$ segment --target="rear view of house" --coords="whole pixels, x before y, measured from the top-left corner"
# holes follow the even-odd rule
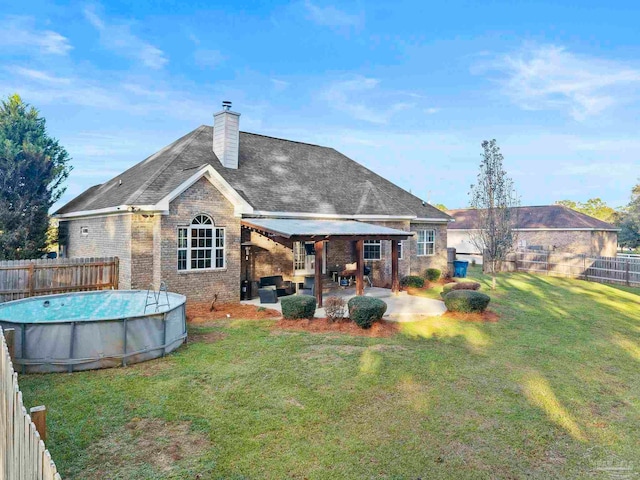
[[[591,256],[615,256],[617,249],[617,228],[613,225],[560,205],[550,205],[546,206],[527,206],[514,208],[513,214],[518,248],[531,248],[570,253],[585,254]],[[446,212],[456,220],[449,226],[448,239],[448,246],[456,249],[458,254],[477,255],[481,253],[470,239],[477,226],[477,209],[459,209]]]
[[[61,255],[67,257],[116,256],[120,258],[120,288],[146,288],[165,280],[171,290],[197,301],[211,301],[215,295],[222,301],[238,301],[242,279],[253,282],[264,276],[279,275],[295,284],[303,282],[305,277],[321,272],[328,280],[332,272],[341,270],[361,257],[370,269],[373,283],[379,286],[391,286],[398,276],[422,272],[429,267],[446,268],[447,226],[451,217],[331,148],[239,131],[240,114],[232,111],[226,101],[221,111],[214,115],[214,126],[201,126],[106,183],[90,188],[59,210]]]

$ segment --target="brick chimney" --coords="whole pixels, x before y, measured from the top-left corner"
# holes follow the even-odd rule
[[[222,110],[214,115],[213,150],[219,160],[224,167],[238,169],[239,139],[239,120],[240,114],[231,111],[232,102],[228,101],[223,101],[222,106]]]

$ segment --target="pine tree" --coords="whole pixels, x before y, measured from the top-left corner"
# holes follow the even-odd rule
[[[0,259],[21,259],[36,258],[42,255],[46,248],[49,223],[48,209],[64,194],[63,183],[70,173],[69,156],[65,149],[53,138],[47,135],[45,119],[41,117],[36,109],[23,102],[16,93],[0,103]]]

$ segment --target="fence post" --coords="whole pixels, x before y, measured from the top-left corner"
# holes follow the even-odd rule
[[[630,286],[630,262],[629,258],[626,258],[625,267],[625,282],[626,286]]]
[[[546,274],[549,275],[549,263],[550,253],[548,250],[546,253]]]
[[[35,262],[34,264],[33,262],[29,264],[28,274],[28,278],[29,292],[27,296],[32,297],[34,292],[35,274],[34,276],[35,268]]]
[[[39,434],[42,441],[46,442],[47,437],[46,418],[46,406],[42,405],[30,409],[30,415],[33,422]]]
[[[119,289],[119,257],[114,257],[114,263],[113,274],[112,283],[114,291]]]
[[[12,329],[4,329],[3,331],[8,350],[11,361],[13,362],[15,358],[15,329],[11,328]]]

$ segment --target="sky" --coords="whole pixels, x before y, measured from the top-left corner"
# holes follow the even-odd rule
[[[478,174],[482,140],[495,138],[501,148],[507,173],[513,178],[523,205],[542,205],[565,199],[581,201],[598,196],[614,207],[625,205],[640,174],[640,29],[640,3],[636,1],[446,1],[340,2],[333,0],[305,0],[285,2],[150,1],[71,2],[31,0],[27,2],[0,0],[0,97],[17,93],[45,116],[49,133],[60,140],[71,156],[73,168],[60,206],[90,186],[106,181],[202,124],[210,125],[223,100],[232,100],[233,110],[241,113],[241,130],[333,147],[425,200],[457,209],[468,205],[468,190]]]

